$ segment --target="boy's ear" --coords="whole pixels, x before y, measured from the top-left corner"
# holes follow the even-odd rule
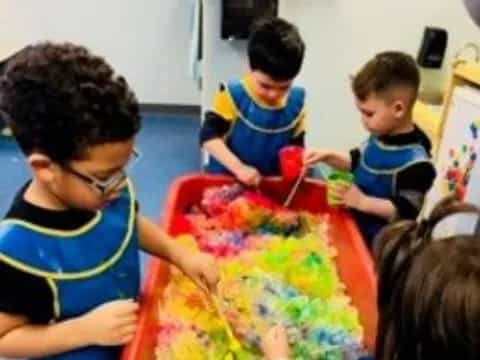
[[[398,119],[403,118],[405,114],[406,110],[406,106],[404,102],[400,100],[395,100],[393,104],[393,108],[394,116]]]
[[[54,178],[57,170],[57,166],[48,156],[41,153],[33,153],[28,156],[27,160],[30,167],[35,177],[44,182],[51,182]]]

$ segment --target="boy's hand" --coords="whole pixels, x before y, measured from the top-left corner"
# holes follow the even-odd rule
[[[131,341],[135,333],[137,325],[137,312],[139,307],[137,303],[131,300],[119,300],[103,304],[78,319],[79,331],[79,336],[87,336],[87,343],[92,345],[107,346],[116,346],[125,344]]]
[[[333,185],[334,189],[332,191],[334,195],[335,201],[340,205],[341,205],[359,210],[362,210],[363,206],[361,205],[365,202],[366,196],[355,184],[344,184],[340,183]]]
[[[234,172],[235,177],[242,183],[248,186],[253,186],[255,187],[259,185],[261,181],[261,176],[257,169],[253,167],[246,165],[242,165],[237,168]]]
[[[189,253],[184,256],[179,266],[184,273],[191,278],[191,280],[205,292],[215,292],[219,277],[218,267],[214,258],[210,255],[198,252],[199,253]]]
[[[289,355],[289,347],[287,333],[284,327],[280,326],[274,326],[268,330],[266,334],[262,337],[261,348],[267,360],[273,360],[288,359]]]
[[[360,210],[364,207],[361,205],[365,202],[366,196],[355,184],[351,184],[346,191],[343,198],[343,202],[345,206],[359,210]]]
[[[304,160],[304,166],[308,167],[317,163],[325,160],[327,156],[327,152],[319,149],[309,149],[305,151],[303,162]]]
[[[397,209],[390,199],[372,197],[364,193],[354,184],[350,185],[342,184],[337,184],[335,190],[336,194],[335,197],[337,204],[342,205],[376,216],[383,218],[388,221],[393,221],[397,215]]]

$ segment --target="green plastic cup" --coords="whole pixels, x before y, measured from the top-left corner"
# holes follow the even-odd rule
[[[340,184],[351,185],[354,180],[354,176],[352,173],[343,171],[335,170],[328,176],[327,181],[327,204],[330,206],[339,206],[338,201],[335,199],[333,190],[336,185]]]

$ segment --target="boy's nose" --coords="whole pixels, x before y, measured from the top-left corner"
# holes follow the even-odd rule
[[[278,91],[273,90],[275,91],[270,91],[268,94],[268,99],[272,102],[278,101],[281,96],[281,93]]]

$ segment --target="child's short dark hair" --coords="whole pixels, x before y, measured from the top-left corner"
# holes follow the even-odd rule
[[[378,300],[379,318],[376,346],[376,360],[401,360],[460,359],[469,360],[478,359],[480,344],[480,237],[476,235],[460,235],[437,239],[433,235],[435,225],[452,214],[469,213],[478,216],[480,211],[477,207],[450,199],[444,199],[433,211],[430,218],[419,223],[412,221],[403,221],[387,227],[377,236],[375,250],[379,280]]]
[[[272,79],[281,81],[290,80],[296,77],[300,71],[303,61],[305,50],[305,45],[296,26],[280,18],[270,18],[260,20],[255,26],[250,37],[248,47],[248,53],[251,70],[258,70],[270,76]]]
[[[419,72],[415,60],[409,55],[401,52],[391,51],[378,53],[374,58],[365,64],[358,73],[354,76],[352,84],[352,89],[356,97],[361,101],[365,101],[370,95],[374,94],[382,96],[394,88],[403,86],[411,89],[411,100],[409,105],[413,105],[418,93],[420,78]]]
[[[44,43],[27,47],[8,62],[5,73],[0,82],[0,110],[4,113],[23,152],[28,155],[35,151],[43,153],[56,162],[63,163],[82,158],[89,146],[113,142],[127,141],[137,133],[140,127],[139,105],[134,94],[123,77],[115,75],[114,71],[103,58],[91,54],[86,48],[68,43],[63,44]]]

